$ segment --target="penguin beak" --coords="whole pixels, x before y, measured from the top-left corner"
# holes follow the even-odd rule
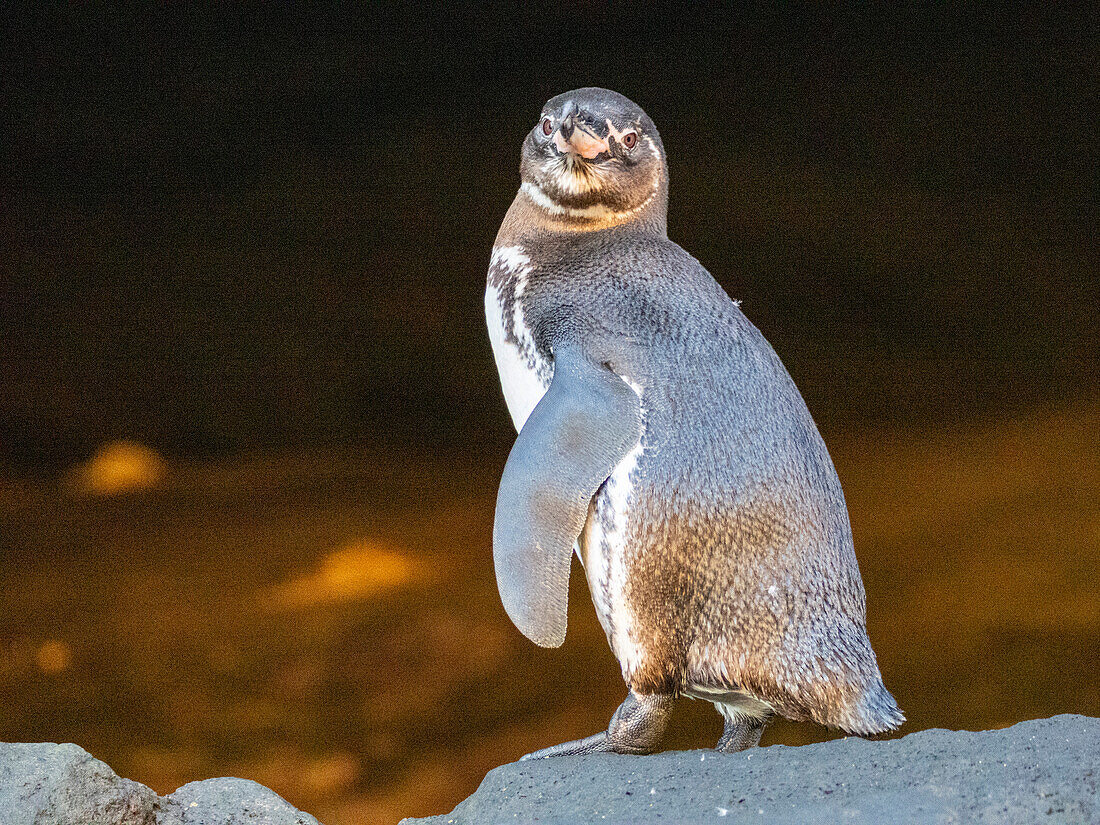
[[[607,139],[602,139],[590,132],[581,125],[574,114],[569,114],[562,122],[554,137],[554,145],[562,154],[569,153],[590,160],[610,151]]]

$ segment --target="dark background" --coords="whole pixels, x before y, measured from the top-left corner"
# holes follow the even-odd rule
[[[1066,6],[998,13],[891,9],[743,13],[720,19],[668,7],[581,2],[525,8],[395,10],[155,8],[124,12],[87,7],[5,13],[0,333],[0,462],[20,472],[58,469],[109,437],[130,436],[175,455],[226,454],[246,448],[346,443],[500,448],[510,437],[481,320],[482,279],[495,230],[516,188],[519,144],[548,96],[579,85],[608,85],[639,101],[662,130],[672,167],[670,234],[704,263],[772,340],[824,421],[960,413],[1088,391],[1097,379],[1097,25]]]
[[[125,775],[167,793],[186,782],[226,774],[259,780],[331,825],[383,822],[449,810],[497,763],[604,727],[625,690],[575,567],[568,639],[559,651],[536,649],[511,627],[497,598],[490,551],[495,486],[513,437],[482,320],[484,276],[495,232],[518,185],[519,145],[548,97],[585,84],[612,87],[643,105],[662,131],[671,170],[670,236],[703,262],[772,342],[806,397],[843,481],[868,599],[868,628],[887,684],[909,717],[902,734],[929,727],[989,728],[1068,711],[1100,716],[1100,402],[1097,136],[1100,17],[1063,4],[989,12],[865,4],[857,10],[752,10],[721,17],[671,6],[579,2],[517,7],[222,7],[2,9],[0,48],[0,741],[75,741]],[[717,741],[719,716],[701,702],[680,702],[667,745],[699,748]],[[802,744],[837,735],[812,725],[775,722],[763,743]]]

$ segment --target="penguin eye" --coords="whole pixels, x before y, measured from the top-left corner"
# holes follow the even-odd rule
[[[637,133],[633,132],[628,132],[622,136],[621,141],[624,147],[628,150],[632,150],[637,144]]]
[[[549,117],[543,119],[541,126],[543,134],[547,136],[551,135],[552,129],[552,123]]]

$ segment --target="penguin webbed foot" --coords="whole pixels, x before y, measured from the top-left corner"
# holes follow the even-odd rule
[[[732,722],[727,719],[723,733],[714,749],[720,752],[731,753],[742,751],[757,746],[770,718],[750,718]]]
[[[654,752],[659,745],[667,724],[672,707],[672,697],[667,695],[637,694],[631,691],[613,716],[607,730],[579,740],[575,740],[539,750],[520,758],[524,760],[605,752],[640,755]]]

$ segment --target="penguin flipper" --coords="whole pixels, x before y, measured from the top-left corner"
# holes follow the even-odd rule
[[[521,429],[504,468],[497,499],[493,537],[494,563],[499,592],[506,611],[518,629],[530,640],[543,647],[558,647],[565,639],[567,619],[568,583],[573,547],[585,524],[591,499],[622,458],[636,445],[641,435],[641,410],[638,395],[607,366],[597,366],[575,344],[555,348],[553,380]]]

